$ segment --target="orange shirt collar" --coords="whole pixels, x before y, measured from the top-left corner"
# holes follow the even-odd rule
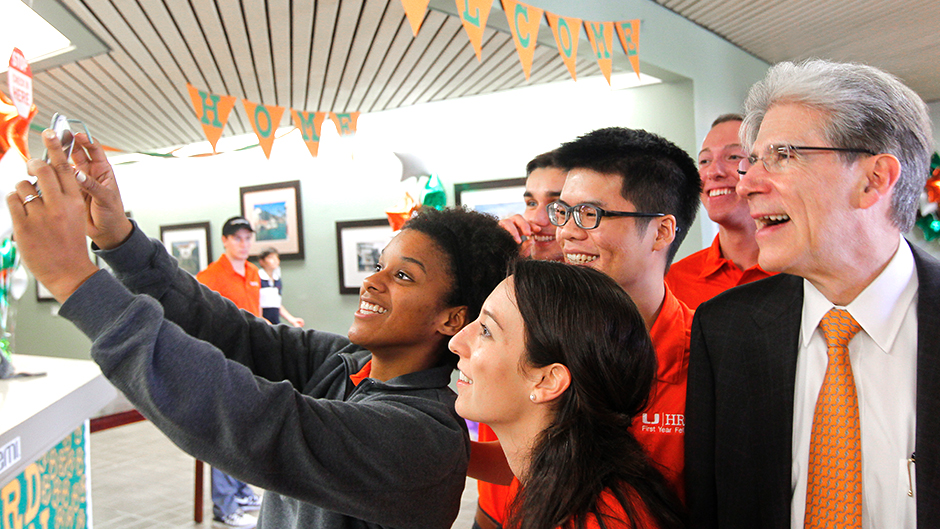
[[[662,307],[650,331],[650,336],[656,352],[659,365],[657,375],[657,379],[663,382],[674,384],[681,382],[687,369],[692,319],[695,312],[678,299],[665,284],[665,293]]]
[[[362,380],[370,376],[371,372],[371,364],[372,360],[370,359],[357,373],[350,375],[350,379],[356,387],[362,382]]]

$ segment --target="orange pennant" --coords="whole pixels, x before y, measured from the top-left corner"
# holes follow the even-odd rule
[[[530,77],[530,73],[539,29],[539,25],[543,15],[543,9],[516,2],[516,0],[502,0],[502,4],[508,23],[527,81]]]
[[[476,54],[478,61],[482,62],[482,38],[492,4],[492,0],[456,0],[456,4],[458,11],[458,15],[469,38]]]
[[[196,116],[200,121],[205,134],[215,153],[217,143],[222,134],[224,127],[227,122],[230,113],[234,106],[236,98],[232,96],[212,94],[198,89],[187,83],[187,88],[190,94]]]
[[[246,100],[242,100],[245,109],[252,126],[258,138],[266,158],[270,159],[270,154],[274,139],[276,130],[280,123],[285,108],[278,106],[268,106],[254,103]]]
[[[402,4],[413,31],[413,35],[416,37],[426,14],[430,0],[402,0]]]
[[[326,116],[326,112],[306,112],[293,110],[292,115],[294,124],[301,132],[304,141],[310,153],[313,157],[317,156],[322,124]]]
[[[561,17],[557,15],[546,11],[545,13],[552,31],[560,54],[573,79],[576,79],[576,66],[579,31],[582,23],[581,19],[566,17]]]
[[[614,30],[612,22],[596,22],[584,21],[590,42],[599,66],[609,85],[612,67],[612,60],[613,36]]]
[[[638,48],[639,46],[639,41],[640,19],[615,22],[615,28],[625,53],[626,53],[637,76],[640,77],[639,60]]]
[[[330,112],[330,118],[334,123],[340,136],[347,136],[354,135],[356,131],[357,121],[360,114],[359,112],[344,113],[336,113]]]

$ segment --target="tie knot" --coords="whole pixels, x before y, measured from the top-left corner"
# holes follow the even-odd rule
[[[827,341],[828,347],[846,347],[848,343],[855,335],[860,330],[860,326],[848,312],[842,309],[832,308],[827,313],[820,322],[820,326]]]

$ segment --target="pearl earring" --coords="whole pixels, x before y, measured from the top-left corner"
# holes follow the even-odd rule
[[[536,402],[536,396],[533,392],[531,395],[530,393],[530,399],[532,402]]]

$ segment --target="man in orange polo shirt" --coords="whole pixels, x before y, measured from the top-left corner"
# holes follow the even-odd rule
[[[558,163],[569,170],[559,201],[549,207],[549,217],[558,227],[556,233],[566,262],[591,267],[608,274],[632,297],[648,327],[660,363],[648,406],[634,421],[631,430],[681,498],[684,486],[684,416],[690,334],[693,312],[673,294],[664,281],[665,273],[695,218],[701,185],[695,163],[685,151],[662,137],[642,130],[613,127],[593,131],[555,150]]]
[[[195,277],[198,281],[230,300],[238,307],[256,316],[261,318],[260,297],[260,279],[257,267],[248,261],[254,230],[249,221],[242,217],[232,217],[224,223],[222,230],[223,255]],[[233,527],[252,527],[257,523],[256,519],[244,512],[260,509],[261,500],[247,484],[212,467],[211,482],[214,518],[221,523]]]
[[[686,152],[662,137],[640,130],[613,127],[594,131],[555,149],[556,162],[568,172],[559,199],[548,206],[548,218],[555,226],[563,257],[570,264],[592,267],[609,275],[631,296],[648,326],[659,364],[657,375],[647,409],[634,420],[631,430],[680,498],[684,495],[684,416],[690,333],[693,312],[673,294],[664,282],[665,272],[695,217],[699,203],[700,181],[694,161]],[[499,528],[505,521],[506,511],[476,517],[474,526],[483,529]],[[495,465],[488,451],[483,457],[487,472]],[[471,454],[471,468],[475,468],[476,453]]]
[[[701,201],[711,220],[719,224],[719,232],[710,247],[695,253],[672,265],[666,277],[666,283],[679,299],[694,310],[705,301],[730,288],[772,276],[758,265],[758,248],[755,238],[756,225],[750,215],[747,201],[734,191],[739,179],[738,166],[746,156],[739,138],[739,131],[743,118],[740,114],[724,114],[715,120],[710,131],[706,136],[699,154],[699,173],[702,183]]]

